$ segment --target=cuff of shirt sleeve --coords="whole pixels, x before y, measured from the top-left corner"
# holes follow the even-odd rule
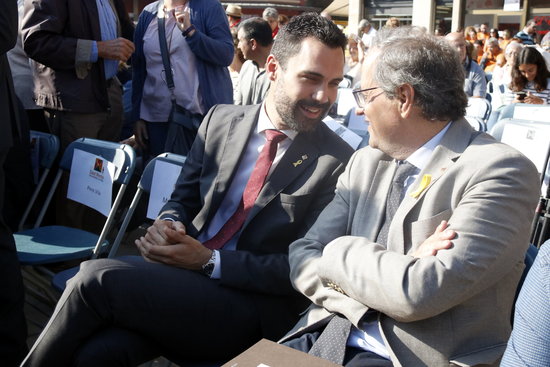
[[[75,59],[75,67],[76,73],[78,78],[82,79],[87,78],[88,72],[91,68],[91,64],[97,61],[98,57],[97,46],[96,41],[79,39],[78,38]]]
[[[221,263],[220,252],[217,250],[212,250],[216,253],[215,255],[214,264],[214,268],[210,277],[212,279],[220,279],[221,277]]]

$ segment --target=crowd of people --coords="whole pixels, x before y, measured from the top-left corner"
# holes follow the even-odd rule
[[[493,124],[504,107],[513,103],[550,104],[550,35],[538,40],[534,20],[515,34],[484,25],[447,33],[440,27],[433,34],[390,17],[380,29],[364,18],[355,30],[341,28],[325,14],[308,13],[289,17],[270,7],[259,16],[247,15],[239,5],[222,6],[218,0],[158,0],[145,7],[134,24],[120,0],[4,0],[1,7],[0,105],[8,118],[2,125],[0,162],[5,160],[12,145],[28,140],[28,127],[58,135],[63,149],[80,136],[134,145],[145,161],[165,151],[187,156],[173,193],[155,221],[135,243],[139,255],[85,261],[60,298],[50,320],[30,350],[26,347],[22,281],[10,228],[0,219],[0,258],[4,277],[11,281],[0,310],[0,360],[8,366],[135,366],[162,355],[178,362],[225,362],[264,338],[347,367],[372,366],[500,365],[512,328],[510,318],[540,188],[540,176],[533,164],[516,150],[471,127],[464,117],[469,97],[499,100],[491,120]],[[369,146],[355,151],[323,123],[343,87],[352,88],[357,112],[368,124]],[[96,221],[76,203],[60,197],[54,222],[97,231]],[[502,363],[511,367],[524,358],[520,335],[514,334]],[[537,260],[538,271],[528,279],[540,279],[548,262],[547,253]],[[530,280],[524,298],[537,293],[536,280]],[[518,334],[532,321],[516,316]],[[4,172],[0,169],[0,197],[4,198]],[[184,127],[184,141],[174,132]],[[544,335],[536,342],[549,345]]]

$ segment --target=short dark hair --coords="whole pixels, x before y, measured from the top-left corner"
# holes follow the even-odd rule
[[[265,47],[270,46],[273,42],[272,31],[270,26],[268,22],[262,18],[258,17],[254,17],[245,20],[240,23],[238,29],[243,32],[245,39],[249,40],[254,39],[261,45]]]
[[[523,64],[533,64],[537,66],[537,72],[534,79],[535,89],[540,92],[546,89],[547,85],[547,80],[550,76],[550,73],[547,68],[545,60],[541,53],[533,47],[526,46],[521,49],[516,56],[514,66],[511,73],[512,79],[510,89],[515,92],[522,91],[529,81],[524,77],[519,70],[519,66]]]
[[[455,120],[464,116],[467,103],[467,97],[463,89],[464,83],[464,72],[458,53],[448,43],[445,39],[428,34],[423,28],[406,26],[395,28],[385,28],[379,31],[375,38],[373,48],[380,50],[380,54],[376,58],[377,62],[374,73],[374,79],[390,99],[396,98],[398,88],[407,83],[415,90],[415,105],[420,107],[425,118],[432,120]]]
[[[346,35],[331,21],[315,13],[304,13],[304,14],[292,17],[290,21],[278,33],[271,52],[274,55],[281,67],[285,68],[289,58],[299,53],[301,49],[302,41],[310,37],[319,41],[330,48],[341,48],[344,54],[347,43]]]

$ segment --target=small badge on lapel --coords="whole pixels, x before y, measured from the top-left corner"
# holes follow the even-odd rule
[[[429,185],[431,183],[432,175],[428,174],[425,174],[422,178],[422,179],[417,189],[409,194],[410,196],[414,198],[418,198],[420,195]]]
[[[297,160],[299,161],[293,162],[293,166],[296,167],[301,164],[302,164],[304,160],[308,159],[308,156],[306,155],[302,155],[301,159]]]

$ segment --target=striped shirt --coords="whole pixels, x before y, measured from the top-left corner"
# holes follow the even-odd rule
[[[537,91],[533,81],[528,82],[524,89],[522,91],[526,93],[530,92],[534,96],[541,98],[544,102],[544,104],[550,104],[550,79],[547,80],[547,85],[545,89],[541,91]],[[509,104],[513,102],[515,98],[515,92],[506,87],[504,98],[504,104]]]

